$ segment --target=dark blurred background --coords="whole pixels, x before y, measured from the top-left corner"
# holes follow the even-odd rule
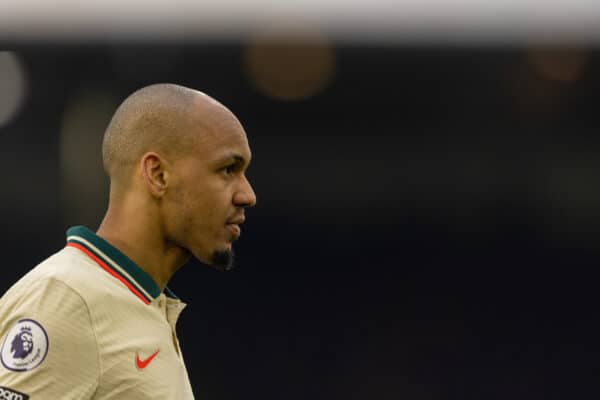
[[[131,92],[149,83],[173,82],[202,90],[226,104],[243,122],[255,157],[248,173],[258,197],[258,206],[250,211],[237,250],[238,268],[223,274],[193,261],[176,274],[169,286],[189,305],[179,321],[178,330],[196,397],[207,399],[598,399],[599,348],[598,279],[600,216],[600,142],[597,106],[600,102],[600,52],[592,42],[551,40],[533,41],[375,41],[343,40],[310,30],[224,39],[177,40],[129,39],[64,40],[8,37],[0,53],[0,166],[4,181],[0,197],[1,247],[5,258],[0,287],[2,293],[31,267],[64,246],[64,231],[71,225],[84,224],[96,230],[107,204],[108,183],[101,170],[100,145],[103,132],[116,106]]]

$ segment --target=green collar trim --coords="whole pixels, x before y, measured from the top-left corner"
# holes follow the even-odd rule
[[[85,226],[77,226],[67,229],[67,246],[79,248],[109,273],[126,285],[129,289],[145,303],[148,304],[155,298],[161,294],[160,288],[149,275],[124,254],[105,240],[94,233]],[[177,297],[166,287],[165,293],[170,297]]]

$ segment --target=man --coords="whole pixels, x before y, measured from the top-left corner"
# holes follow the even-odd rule
[[[233,260],[232,242],[239,237],[245,208],[255,205],[256,197],[245,175],[251,156],[245,132],[236,117],[220,103],[198,91],[171,84],[157,84],[140,89],[125,100],[116,111],[103,137],[103,163],[111,182],[108,210],[97,232],[79,226],[68,229],[66,247],[43,262],[18,281],[0,300],[0,399],[128,399],[192,399],[193,395],[175,332],[176,320],[185,305],[165,286],[172,275],[191,256],[223,270],[231,268]]]

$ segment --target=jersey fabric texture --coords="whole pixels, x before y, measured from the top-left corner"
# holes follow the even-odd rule
[[[193,394],[175,331],[176,322],[185,305],[167,288],[163,294],[149,275],[117,249],[85,227],[79,226],[67,230],[67,246],[34,268],[9,289],[0,300],[0,386],[33,399],[91,399],[95,400],[128,399],[191,400]]]

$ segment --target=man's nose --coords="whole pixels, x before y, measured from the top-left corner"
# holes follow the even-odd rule
[[[252,207],[256,205],[257,199],[254,191],[251,185],[244,175],[242,178],[242,183],[239,189],[235,194],[233,200],[235,205],[239,207]]]

